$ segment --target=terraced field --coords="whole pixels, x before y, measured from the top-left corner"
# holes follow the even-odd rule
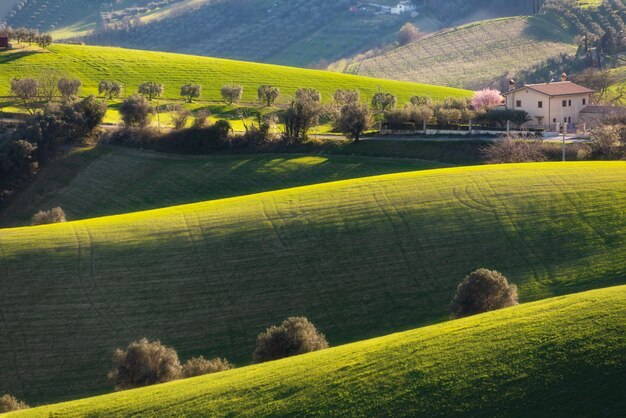
[[[446,319],[449,303],[459,279],[481,265],[500,270],[518,285],[523,302],[626,283],[626,222],[626,162],[504,165],[431,170],[344,181],[64,224],[0,230],[3,338],[0,342],[1,393],[8,391],[34,404],[110,391],[105,379],[113,349],[145,335],[176,347],[183,360],[197,354],[225,356],[242,366],[250,361],[256,333],[290,315],[305,315],[324,331],[332,345],[361,340]],[[502,382],[510,382],[539,379],[534,373],[558,358],[548,356],[556,335],[552,332],[528,338],[535,348],[543,345],[547,351],[531,351],[524,359],[531,370],[520,366],[515,376],[502,375]],[[512,353],[529,348],[519,345],[525,329],[513,326],[504,337],[484,340],[507,342]],[[583,341],[596,341],[596,337],[576,328],[563,346],[574,356]],[[600,325],[607,351],[623,349],[622,340],[610,337],[608,326]],[[578,385],[572,363],[562,370],[569,385]],[[587,316],[588,310],[571,309],[603,325],[610,315]],[[569,315],[554,327],[561,334],[570,327]],[[421,358],[412,351],[392,350],[393,355]],[[485,364],[498,357],[498,351],[486,350]],[[380,391],[376,397],[380,408],[390,405]],[[389,381],[373,379],[371,389],[385,386]],[[568,399],[568,385],[553,399]],[[283,403],[296,393],[285,386]],[[537,383],[534,391],[545,395],[545,387]],[[255,378],[251,375],[240,384],[254,384]],[[550,383],[559,387],[559,373]],[[462,388],[473,388],[471,378]],[[470,361],[462,370],[474,370]],[[435,356],[432,364],[444,364]],[[512,385],[510,395],[519,391]],[[336,385],[343,379],[333,376]]]
[[[9,95],[11,80],[16,77],[38,76],[44,71],[52,71],[78,78],[83,82],[82,94],[96,94],[99,82],[106,79],[116,80],[124,84],[126,95],[136,92],[138,85],[146,81],[155,81],[165,85],[165,98],[179,99],[180,87],[184,84],[192,82],[203,85],[204,91],[201,100],[221,101],[220,88],[226,84],[234,83],[244,85],[243,102],[257,102],[257,87],[265,83],[280,87],[282,94],[278,101],[283,104],[289,102],[298,87],[310,87],[320,90],[325,101],[330,101],[336,89],[359,89],[365,100],[373,95],[380,85],[384,91],[395,93],[401,102],[407,102],[412,95],[423,95],[435,98],[470,96],[469,91],[442,87],[395,81],[383,80],[311,70],[177,54],[129,50],[117,48],[57,44],[50,47],[49,53],[29,50],[0,53],[0,95]]]
[[[549,58],[564,53],[576,53],[576,48],[573,44],[573,37],[562,29],[556,20],[548,16],[508,18],[484,21],[441,32],[374,58],[364,60],[348,67],[347,72],[360,75],[475,89],[485,86],[508,73],[512,75],[517,71],[528,68]]]
[[[95,148],[78,152],[46,168],[27,189],[11,201],[7,207],[0,211],[0,226],[28,225],[32,215],[40,210],[61,206],[71,220],[123,213],[248,194],[318,183],[383,174],[441,167],[446,165],[413,159],[353,157],[334,155],[315,156],[303,155],[264,155],[182,156],[111,146],[100,146]]]
[[[626,286],[621,286],[552,299],[495,312],[260,365],[156,386],[30,410],[13,415],[18,417],[83,416],[283,416],[489,416],[620,416],[626,408],[624,375],[626,367]]]

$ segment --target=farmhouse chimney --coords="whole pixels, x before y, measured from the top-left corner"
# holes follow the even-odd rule
[[[510,79],[509,82],[509,91],[515,90],[516,86],[516,80],[514,79]]]
[[[561,77],[561,81],[565,82],[566,81],[568,80],[568,77],[566,73],[562,73]]]

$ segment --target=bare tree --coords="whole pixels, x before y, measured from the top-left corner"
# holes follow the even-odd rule
[[[55,72],[49,71],[45,71],[40,75],[39,80],[39,92],[40,96],[44,101],[49,102],[53,101],[54,97],[59,93],[58,85],[60,78]]]
[[[31,78],[24,78],[20,79],[13,79],[11,83],[11,93],[21,101],[21,105],[31,114],[34,114],[38,106],[39,90],[39,81]]]

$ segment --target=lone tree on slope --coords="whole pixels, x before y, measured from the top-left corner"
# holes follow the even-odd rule
[[[518,305],[518,295],[517,288],[514,284],[510,284],[506,278],[499,272],[482,268],[475,271],[469,275],[459,284],[451,306],[451,313],[454,318],[459,318]]]

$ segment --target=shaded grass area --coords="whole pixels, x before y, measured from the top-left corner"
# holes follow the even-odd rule
[[[626,370],[626,288],[621,286],[551,299],[455,321],[278,361],[217,374],[25,411],[14,416],[126,416],[145,415],[162,417],[177,416],[419,416],[525,417],[530,416],[620,416],[626,408],[624,375]]]
[[[383,174],[441,167],[439,163],[407,159],[396,159],[330,155],[254,154],[238,155],[188,156],[167,154],[116,146],[100,146],[95,148],[82,150],[55,162],[38,174],[33,184],[25,189],[0,211],[0,226],[28,225],[33,214],[40,210],[61,206],[69,219],[74,220],[136,211],[236,196],[325,182]]]
[[[325,333],[333,346],[447,319],[450,300],[459,281],[470,271],[483,266],[501,271],[519,287],[523,302],[626,283],[626,216],[626,162],[598,163],[551,163],[468,167],[420,171],[337,182],[131,214],[54,225],[0,230],[3,336],[0,342],[1,393],[10,392],[33,403],[80,397],[109,390],[106,378],[113,349],[145,336],[176,347],[183,360],[195,355],[225,356],[240,365],[249,363],[257,333],[291,315],[305,315]]]

